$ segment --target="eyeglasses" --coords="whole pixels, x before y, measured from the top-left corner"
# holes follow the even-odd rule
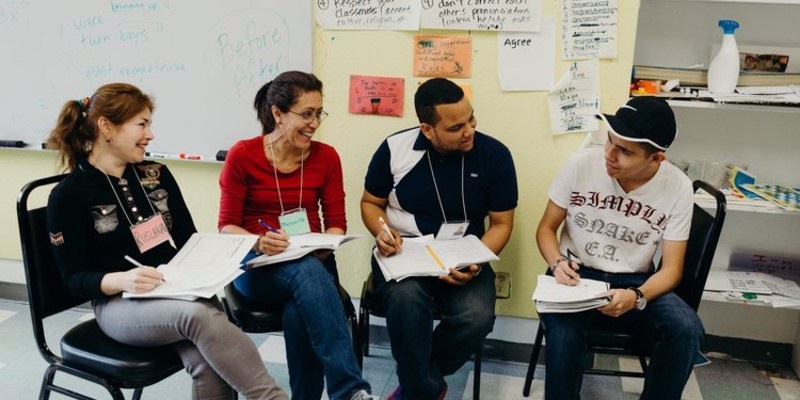
[[[301,113],[291,110],[288,111],[299,116],[307,123],[311,123],[315,118],[321,124],[325,118],[329,115],[326,111],[322,110],[316,111],[308,110]]]

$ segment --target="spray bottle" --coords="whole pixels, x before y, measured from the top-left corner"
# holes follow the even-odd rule
[[[723,35],[722,44],[718,52],[709,65],[708,74],[708,88],[711,93],[716,94],[729,94],[734,92],[737,84],[740,68],[738,47],[734,35],[734,31],[739,27],[739,23],[734,20],[720,20],[718,25],[723,31]]]

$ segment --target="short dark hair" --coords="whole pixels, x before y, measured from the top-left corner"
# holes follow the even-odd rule
[[[436,112],[435,107],[441,104],[452,104],[461,101],[464,97],[464,91],[456,83],[444,78],[433,78],[419,85],[415,95],[415,109],[419,122],[434,125],[439,122],[439,116]]]
[[[280,74],[271,81],[263,85],[258,91],[254,100],[254,107],[257,113],[257,117],[262,125],[262,134],[267,134],[275,129],[276,122],[270,108],[274,105],[284,113],[288,112],[290,108],[302,94],[309,92],[317,92],[322,93],[322,82],[313,74],[300,71],[287,71]]]

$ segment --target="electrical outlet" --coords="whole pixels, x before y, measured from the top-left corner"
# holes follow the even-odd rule
[[[496,296],[497,298],[506,299],[510,298],[511,294],[511,274],[508,272],[496,272],[495,280]]]

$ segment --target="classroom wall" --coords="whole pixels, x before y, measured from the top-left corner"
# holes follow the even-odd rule
[[[512,297],[507,300],[497,300],[498,315],[528,318],[536,316],[530,297],[534,287],[535,277],[544,271],[545,266],[534,241],[535,227],[547,201],[546,189],[564,160],[583,141],[583,134],[553,136],[550,129],[546,94],[542,92],[500,92],[496,64],[496,34],[491,32],[443,31],[402,32],[396,31],[324,31],[314,28],[314,71],[324,83],[324,107],[330,114],[318,132],[316,139],[334,145],[342,156],[350,233],[366,232],[360,218],[359,202],[363,189],[364,172],[374,150],[388,134],[418,124],[413,108],[413,95],[419,79],[410,75],[414,34],[469,35],[473,37],[473,78],[456,80],[472,86],[474,107],[480,130],[503,141],[511,150],[516,166],[520,193],[513,234],[509,243],[494,266],[495,270],[510,272],[512,279]],[[43,151],[0,149],[0,224],[3,228],[0,243],[0,259],[20,260],[20,254],[15,215],[15,200],[20,187],[30,180],[54,173],[56,169],[55,154]],[[632,62],[639,0],[618,2],[618,59],[601,60],[602,111],[611,113],[626,100]],[[218,177],[221,164],[212,162],[166,161],[179,183],[200,231],[215,232],[219,198]],[[349,114],[347,110],[348,81],[351,74],[397,77],[405,78],[405,114],[402,118],[381,116]],[[337,253],[342,283],[353,296],[359,297],[362,282],[369,272],[370,240],[360,240],[343,247]],[[561,1],[544,0],[543,14],[560,18]],[[556,81],[566,69],[569,63],[560,60],[560,45],[556,45]],[[155,111],[154,130],[158,141],[158,120],[170,118]],[[87,94],[75,93],[76,99]]]

